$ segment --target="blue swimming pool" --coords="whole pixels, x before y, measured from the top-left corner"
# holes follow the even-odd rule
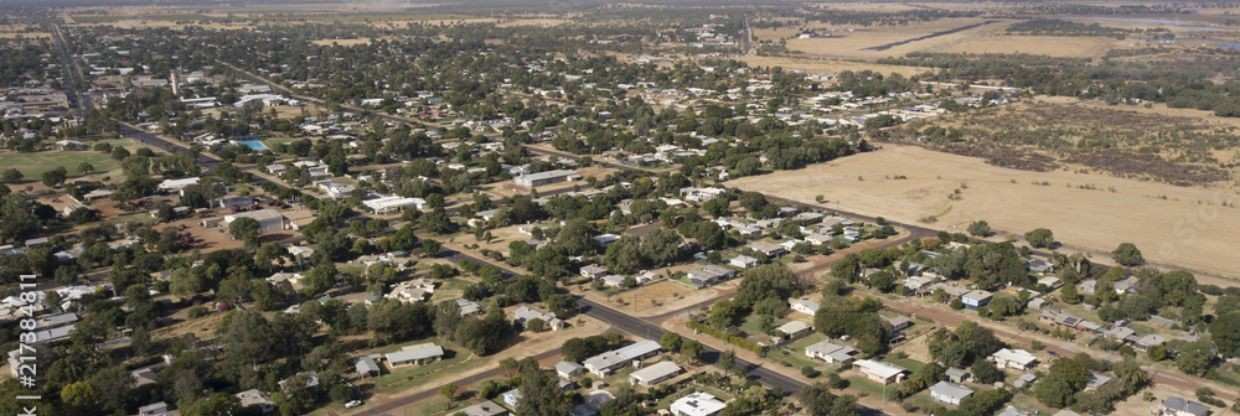
[[[238,140],[238,143],[247,147],[255,151],[265,151],[270,149],[259,139],[246,139],[244,140]]]

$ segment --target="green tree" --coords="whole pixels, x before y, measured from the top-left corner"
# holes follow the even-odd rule
[[[1112,253],[1113,258],[1117,263],[1125,266],[1132,267],[1143,265],[1145,261],[1141,252],[1133,243],[1121,243]]]
[[[63,184],[67,176],[67,170],[63,167],[57,167],[43,173],[41,178],[43,184],[49,187],[58,187]]]
[[[967,229],[970,234],[979,237],[989,237],[995,234],[990,226],[987,222],[983,220],[979,220],[970,224]]]
[[[257,220],[246,217],[241,217],[236,219],[229,224],[229,231],[231,236],[238,240],[244,241],[248,244],[252,244],[256,243],[261,230],[261,226]]]
[[[1179,347],[1175,356],[1175,363],[1178,368],[1188,374],[1200,376],[1206,374],[1213,364],[1215,355],[1214,346],[1207,341],[1198,341],[1186,343]]]
[[[1025,234],[1026,241],[1032,246],[1036,248],[1052,248],[1056,242],[1052,231],[1045,228],[1038,228]]]

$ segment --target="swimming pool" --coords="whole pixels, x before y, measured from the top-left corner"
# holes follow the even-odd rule
[[[270,149],[260,140],[258,139],[247,139],[243,140],[239,140],[236,142],[247,147],[254,151],[265,151]]]

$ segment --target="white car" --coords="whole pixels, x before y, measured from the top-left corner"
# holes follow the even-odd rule
[[[350,409],[358,407],[362,405],[363,405],[363,401],[359,400],[354,400],[347,402],[343,405],[346,409]]]

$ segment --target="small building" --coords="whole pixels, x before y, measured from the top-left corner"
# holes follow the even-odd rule
[[[687,277],[691,284],[699,288],[708,287],[735,276],[736,272],[734,270],[714,265],[706,265],[689,272]]]
[[[973,390],[963,385],[945,381],[940,381],[929,388],[931,398],[942,403],[958,406],[965,399],[973,394]]]
[[[380,375],[381,369],[379,365],[375,361],[375,360],[369,357],[362,357],[355,362],[355,370],[358,376],[363,377],[372,377]]]
[[[255,198],[247,196],[228,196],[217,199],[216,204],[218,208],[227,209],[234,211],[245,211],[257,207],[258,202]]]
[[[778,243],[762,241],[757,241],[749,244],[748,248],[769,258],[777,257],[787,253],[787,249]]]
[[[458,308],[460,316],[464,317],[479,313],[481,312],[481,305],[474,301],[463,298],[459,298],[454,300]]]
[[[796,320],[792,320],[780,326],[775,331],[786,341],[793,340],[808,334],[812,331],[812,326],[804,322]]]
[[[906,369],[886,363],[867,359],[857,361],[853,364],[862,374],[872,381],[884,384],[900,383],[908,372]]]
[[[684,370],[672,361],[663,361],[647,367],[633,372],[630,376],[630,381],[632,385],[652,386],[676,376]]]
[[[167,402],[160,402],[154,403],[139,407],[138,410],[137,416],[174,416],[179,415],[179,411],[174,410],[170,410]]]
[[[178,193],[190,186],[198,185],[201,179],[197,177],[188,177],[190,178],[170,179],[165,179],[157,185],[157,190],[166,193]]]
[[[583,361],[583,366],[591,373],[600,377],[604,377],[621,367],[628,365],[634,361],[649,357],[658,353],[662,349],[657,342],[648,340],[641,340],[627,346],[590,357]]]
[[[989,303],[993,296],[990,292],[979,290],[972,290],[961,296],[961,301],[967,309],[977,309],[985,306]]]
[[[810,358],[821,360],[829,364],[844,364],[852,362],[858,351],[849,346],[835,344],[829,340],[825,340],[806,347],[805,351],[805,355]]]
[[[519,389],[514,389],[516,388],[501,393],[500,397],[501,401],[505,404],[511,409],[517,409],[523,396]]]
[[[586,278],[593,279],[597,279],[607,275],[608,274],[608,270],[605,266],[597,264],[590,264],[580,268],[579,272],[581,276]]]
[[[1175,396],[1172,396],[1162,401],[1158,407],[1156,415],[1161,416],[1207,416],[1211,413],[1210,409],[1201,403]]]
[[[991,355],[990,359],[997,367],[1002,369],[1025,370],[1031,369],[1037,365],[1037,357],[1027,351],[1020,349],[1015,349],[1003,348]]]
[[[790,300],[790,306],[792,310],[798,312],[809,315],[815,315],[820,307],[819,303],[811,301],[807,298],[801,298],[797,299]]]
[[[673,416],[711,416],[719,414],[726,408],[726,403],[719,400],[714,396],[708,393],[700,392],[694,392],[673,402],[669,408],[669,410]]]
[[[579,364],[568,361],[561,361],[554,366],[555,370],[558,376],[563,379],[571,379],[579,376],[585,372],[585,368]]]
[[[758,259],[750,256],[744,255],[739,255],[729,260],[729,265],[739,268],[743,269],[747,269],[755,266],[759,263]]]
[[[509,415],[509,411],[498,404],[490,400],[488,400],[469,406],[457,412],[465,416],[505,416]]]
[[[401,350],[391,353],[385,354],[385,359],[391,368],[413,365],[418,365],[438,360],[443,357],[445,353],[442,347],[430,342],[405,346]]]
[[[275,410],[275,404],[266,393],[256,389],[252,389],[240,392],[233,396],[238,399],[241,409],[253,408],[258,410],[262,413],[269,413]]]
[[[954,383],[958,383],[958,384],[966,382],[971,378],[971,374],[968,370],[960,368],[953,367],[945,370],[945,374],[948,380]]]
[[[567,170],[552,170],[542,172],[518,176],[513,179],[515,185],[526,188],[532,188],[545,185],[575,180],[581,177],[575,171]]]

